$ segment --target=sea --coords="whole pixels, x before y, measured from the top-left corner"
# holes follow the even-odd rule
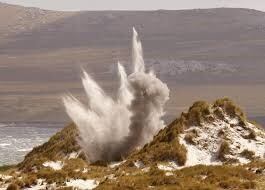
[[[35,147],[42,144],[47,141],[50,137],[63,128],[64,123],[0,123],[0,166],[5,165],[9,165],[16,164],[22,161],[25,155],[29,152]]]

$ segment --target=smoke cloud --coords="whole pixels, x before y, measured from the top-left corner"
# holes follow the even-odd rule
[[[62,98],[66,111],[69,116],[77,126],[80,138],[79,143],[89,161],[94,162],[99,160],[110,161],[118,160],[127,155],[134,149],[142,146],[151,140],[158,131],[164,127],[164,123],[161,118],[164,114],[164,106],[169,97],[169,90],[166,84],[159,80],[152,71],[146,73],[144,62],[141,42],[135,29],[133,27],[132,52],[132,56],[133,72],[128,77],[123,66],[118,63],[118,72],[120,79],[120,86],[115,100],[107,95],[99,85],[83,70],[82,82],[88,99],[88,105],[85,105],[71,95],[67,95]]]

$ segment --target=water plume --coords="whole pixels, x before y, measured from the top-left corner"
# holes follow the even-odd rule
[[[167,86],[155,76],[154,72],[146,72],[144,62],[141,41],[139,40],[137,31],[133,27],[132,50],[132,56],[133,72],[128,76],[123,66],[119,63],[117,64],[118,68],[118,72],[120,79],[120,86],[117,93],[117,97],[114,99],[107,95],[101,87],[83,70],[82,82],[88,99],[88,105],[85,105],[71,95],[67,95],[62,98],[66,111],[69,116],[77,126],[79,133],[79,144],[86,155],[89,161],[94,162],[99,160],[110,161],[118,160],[127,155],[134,149],[141,146],[150,141],[157,132],[164,127],[164,123],[161,118],[164,114],[164,106],[169,97],[169,90]]]

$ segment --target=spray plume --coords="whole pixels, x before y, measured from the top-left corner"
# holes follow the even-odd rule
[[[127,155],[134,149],[142,146],[151,140],[154,134],[164,127],[164,123],[161,118],[164,114],[164,106],[169,97],[169,90],[166,84],[158,79],[153,72],[146,73],[144,62],[141,42],[135,29],[133,27],[132,50],[132,61],[134,68],[133,73],[128,76],[123,66],[118,62],[118,71],[120,79],[120,87],[117,94],[117,98],[114,99],[107,95],[93,79],[83,70],[82,82],[88,99],[88,105],[85,105],[71,95],[67,95],[62,98],[67,113],[76,125],[78,129],[80,138],[78,141],[82,149],[86,155],[89,161],[94,162],[99,160],[110,161],[118,160]]]

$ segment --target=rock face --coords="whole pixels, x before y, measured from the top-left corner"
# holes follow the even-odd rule
[[[264,159],[265,155],[265,130],[248,121],[243,111],[230,100],[226,98],[224,99],[216,100],[212,105],[202,101],[195,102],[187,113],[182,113],[179,119],[177,119],[164,129],[159,132],[154,138],[153,141],[148,144],[142,149],[131,156],[134,159],[141,160],[148,163],[151,162],[161,162],[165,161],[176,162],[177,166],[190,166],[202,164],[205,165],[219,165],[225,163],[247,163],[256,159]]]

